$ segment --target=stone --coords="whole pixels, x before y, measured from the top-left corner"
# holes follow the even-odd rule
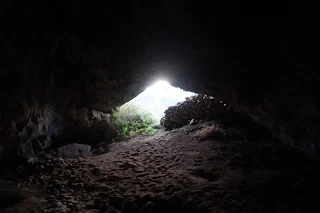
[[[110,207],[109,206],[105,212],[108,213],[122,213],[115,208],[116,207],[111,206]]]
[[[153,204],[150,200],[149,202],[147,202],[141,210],[141,213],[153,213],[155,209],[155,207],[154,202]]]
[[[73,158],[88,157],[92,156],[91,149],[91,145],[81,144],[73,143],[75,144],[71,144],[57,148],[57,157],[62,158]]]
[[[194,117],[189,123],[189,125],[194,125],[198,123],[196,119]]]

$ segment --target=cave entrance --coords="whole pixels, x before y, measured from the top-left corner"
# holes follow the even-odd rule
[[[161,80],[146,88],[146,89],[133,99],[121,106],[117,112],[113,113],[112,120],[116,124],[119,133],[123,136],[139,134],[148,135],[153,135],[156,131],[157,127],[161,128],[160,127],[160,121],[164,114],[165,110],[172,106],[176,105],[177,103],[185,101],[187,97],[195,95],[195,93],[183,90],[179,88],[171,86],[167,81]]]
[[[179,88],[171,86],[168,81],[160,80],[148,87],[136,97],[126,104],[134,104],[140,108],[144,111],[150,113],[156,120],[158,124],[165,111],[168,107],[176,105],[179,102],[185,101],[185,98],[197,94],[189,91],[185,91]]]

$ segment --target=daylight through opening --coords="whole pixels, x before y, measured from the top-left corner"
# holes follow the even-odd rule
[[[171,86],[167,81],[161,80],[152,85],[148,87],[135,98],[128,102],[128,104],[133,104],[137,106],[146,112],[150,113],[154,117],[158,123],[164,114],[164,112],[168,107],[176,105],[179,102],[184,101],[186,97],[191,97],[189,96],[195,95],[195,93],[183,90],[179,88]]]
[[[196,93],[191,92],[182,90],[182,89],[171,86],[167,81],[161,80],[148,87],[136,97],[130,101],[126,103],[119,108],[117,112],[113,113],[112,118],[112,123],[117,127],[118,133],[121,136],[133,135],[137,134],[148,135],[152,135],[158,130],[156,129],[161,129],[160,121],[165,115],[165,111],[172,106],[174,106],[181,102],[185,101],[189,97],[196,95]]]

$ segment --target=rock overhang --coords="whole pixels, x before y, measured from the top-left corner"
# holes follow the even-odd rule
[[[148,5],[149,10],[138,4],[125,10],[118,6],[116,8],[126,15],[131,11],[130,19],[118,16],[112,19],[112,14],[116,14],[115,10],[108,15],[106,7],[91,4],[90,9],[98,8],[99,13],[85,13],[82,3],[66,6],[66,11],[74,11],[74,16],[58,16],[62,19],[66,18],[63,25],[72,29],[81,28],[87,31],[53,32],[44,33],[39,31],[31,33],[26,30],[22,33],[4,33],[2,37],[5,42],[1,83],[5,88],[0,94],[4,104],[0,108],[2,144],[6,144],[9,137],[20,137],[17,128],[11,124],[24,120],[29,120],[32,113],[36,114],[50,108],[50,113],[62,117],[69,102],[73,101],[106,113],[136,96],[152,81],[159,77],[168,79],[172,85],[197,93],[211,95],[246,113],[258,122],[268,127],[278,139],[311,155],[317,155],[319,140],[317,134],[319,115],[319,96],[311,91],[317,91],[318,87],[315,71],[315,50],[318,45],[313,32],[312,18],[303,17],[236,17],[215,15],[208,17],[210,10],[204,10],[199,7],[182,6],[174,1],[175,8],[181,8],[175,11]],[[29,24],[37,18],[31,14],[31,18],[24,21]],[[100,22],[100,32],[94,31],[94,26]],[[54,22],[49,22],[47,28],[55,29]],[[17,26],[22,26],[24,22],[20,18],[11,20],[20,20]],[[44,8],[41,13],[46,21],[45,11],[50,8]]]

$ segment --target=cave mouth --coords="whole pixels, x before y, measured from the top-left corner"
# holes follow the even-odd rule
[[[165,110],[172,106],[176,105],[177,103],[185,101],[186,98],[191,96],[196,95],[196,93],[184,90],[180,88],[172,86],[168,81],[164,80],[159,80],[151,84],[146,89],[133,99],[121,106],[120,109],[124,107],[129,105],[133,105],[137,107],[142,111],[151,115],[159,124],[160,120],[164,115]]]

